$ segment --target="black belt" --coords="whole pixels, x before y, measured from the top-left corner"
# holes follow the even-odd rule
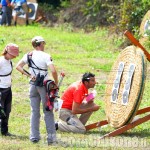
[[[6,92],[10,90],[12,88],[10,87],[8,88],[0,88],[0,92]]]

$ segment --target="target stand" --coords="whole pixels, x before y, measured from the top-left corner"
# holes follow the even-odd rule
[[[44,13],[40,7],[39,7],[37,12],[37,16],[34,21],[35,22],[37,23],[41,21],[46,23],[47,25],[48,21]]]
[[[149,115],[145,115],[145,117],[141,118],[138,119],[128,124],[118,128],[118,129],[115,130],[107,134],[106,134],[100,138],[111,137],[113,137],[123,133],[141,124],[145,122],[150,121],[150,113]],[[100,127],[104,126],[105,125],[109,124],[107,120],[102,120],[104,121],[101,121],[85,126],[86,130],[87,131]],[[150,112],[150,107],[148,107],[138,110],[136,115],[144,114],[145,113]]]
[[[150,114],[146,114],[150,112],[150,107],[148,107],[138,110],[142,99],[143,93],[145,87],[145,83],[147,70],[147,60],[150,61],[150,55],[146,50],[134,37],[128,30],[124,33],[128,38],[135,46],[129,46],[122,51],[113,66],[108,78],[106,85],[106,89],[104,101],[105,101],[105,111],[107,120],[100,121],[86,126],[85,127],[87,131],[96,128],[109,124],[110,126],[115,128],[115,130],[109,133],[104,135],[102,138],[114,136],[116,136],[127,131],[128,130],[148,121],[150,121]],[[136,117],[135,116],[143,114],[146,116],[136,119]]]

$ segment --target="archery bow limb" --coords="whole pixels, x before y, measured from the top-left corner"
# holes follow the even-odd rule
[[[58,85],[58,88],[61,86],[63,79],[65,76],[64,72],[63,74],[62,72],[61,75]]]
[[[148,52],[139,42],[127,29],[124,33],[125,36],[136,46],[137,46],[142,49],[147,58],[148,61],[150,61],[150,54]]]
[[[54,105],[57,106],[55,107],[55,112],[59,110],[60,108],[57,107],[60,105],[58,103],[62,103],[61,101],[63,100],[59,100],[57,98],[59,98],[58,94],[59,94],[59,89],[62,83],[63,79],[65,77],[65,74],[63,73],[60,74],[60,79],[58,84],[58,89],[55,96],[57,97],[55,98],[55,104]],[[60,101],[60,102],[59,101]],[[55,104],[56,104],[56,105]],[[61,105],[62,105],[62,104]]]

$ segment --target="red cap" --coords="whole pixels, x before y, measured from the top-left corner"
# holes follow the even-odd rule
[[[11,43],[10,43],[6,45],[5,50],[10,54],[13,56],[18,56],[19,54],[19,49],[18,45]]]

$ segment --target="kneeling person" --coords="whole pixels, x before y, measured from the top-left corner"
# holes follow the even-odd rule
[[[88,94],[88,89],[93,88],[95,88],[94,87],[96,83],[95,79],[95,75],[89,72],[90,73],[85,73],[82,78],[82,81],[79,81],[75,82],[69,86],[63,94],[61,98],[63,101],[62,107],[60,110],[59,118],[63,121],[58,122],[58,124],[56,124],[56,129],[58,126],[58,130],[62,131],[78,133],[82,133],[86,132],[85,125],[88,120],[93,112],[98,110],[99,108],[100,107],[93,102],[94,101],[85,102],[84,100]],[[79,118],[78,119],[77,114],[81,114]]]

